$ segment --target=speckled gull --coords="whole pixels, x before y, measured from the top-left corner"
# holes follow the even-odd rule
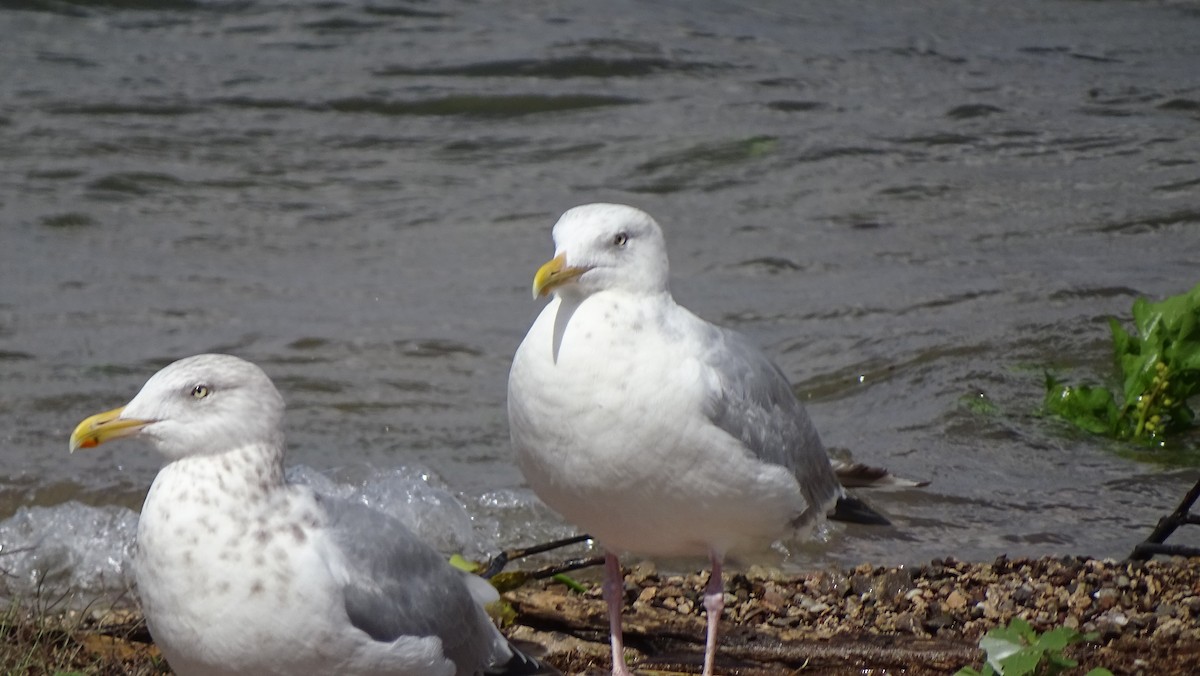
[[[389,675],[556,674],[515,650],[493,625],[480,605],[496,596],[487,582],[454,569],[400,522],[362,505],[319,496],[306,487],[283,481],[283,400],[261,368],[233,356],[207,354],[182,359],[157,372],[127,406],[84,419],[70,436],[71,451],[134,435],[149,441],[169,460],[154,481],[141,511],[135,567],[138,590],[151,634],[174,671],[182,676],[297,674]]]
[[[625,205],[589,204],[566,211],[554,227],[555,256],[534,275],[533,296],[554,294],[516,352],[509,377],[508,406],[511,436],[519,465],[532,488],[544,502],[595,537],[606,551],[605,597],[608,603],[614,675],[626,676],[621,631],[622,577],[616,553],[626,551],[653,556],[708,555],[713,569],[703,598],[708,617],[704,674],[713,672],[718,624],[723,607],[722,562],[727,552],[757,549],[784,537],[805,535],[844,493],[817,433],[782,373],[740,334],[709,324],[676,303],[668,290],[668,263],[662,230],[648,214]]]

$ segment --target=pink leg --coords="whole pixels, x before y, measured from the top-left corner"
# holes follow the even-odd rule
[[[723,610],[724,602],[723,598],[724,594],[721,566],[721,557],[715,553],[710,553],[711,567],[710,578],[705,591],[704,601],[707,617],[707,630],[703,676],[712,676],[714,668],[719,622]]]
[[[607,602],[612,652],[612,676],[632,676],[625,665],[621,617],[624,595],[624,581],[618,558],[613,553],[605,552],[605,564],[606,574],[603,586],[603,594]]]

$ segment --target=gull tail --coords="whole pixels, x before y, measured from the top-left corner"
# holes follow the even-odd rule
[[[827,517],[832,520],[867,525],[892,525],[888,519],[861,499],[849,494],[839,498],[832,510],[828,513]]]
[[[916,481],[895,476],[889,470],[839,458],[831,458],[831,463],[840,483],[846,488],[913,488],[927,486],[929,481]],[[839,521],[867,525],[891,525],[890,521],[860,498],[847,493],[838,499],[836,504],[827,517]]]

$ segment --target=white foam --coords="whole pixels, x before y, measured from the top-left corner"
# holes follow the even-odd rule
[[[76,502],[69,502],[51,507],[22,507],[10,518],[0,523],[0,595],[9,600],[24,603],[36,603],[44,607],[63,605],[76,608],[99,602],[107,606],[130,600],[129,591],[134,584],[131,565],[138,515],[134,511],[117,506],[96,507]]]
[[[334,470],[333,479],[302,464],[287,470],[288,481],[309,485],[319,493],[359,502],[396,518],[405,524],[427,543],[442,553],[461,553],[469,557],[476,556],[490,548],[493,543],[477,542],[471,516],[463,502],[456,497],[441,478],[428,468],[418,465],[409,465],[381,470],[357,465]]]
[[[507,488],[488,491],[477,497],[475,512],[476,539],[482,543],[491,543],[490,554],[502,549],[528,546],[543,542],[563,539],[580,533],[578,528],[565,523],[559,516],[542,503],[529,488]]]
[[[327,474],[301,464],[287,469],[287,481],[306,485],[323,494],[356,501],[398,518],[435,549],[446,554],[458,553],[475,560],[485,560],[503,549],[530,545],[575,534],[575,530],[565,524],[527,489],[492,490],[479,496],[458,497],[434,471],[416,464],[381,470],[364,465],[342,467]],[[10,518],[0,523],[0,598],[22,602],[56,600],[75,608],[98,604],[107,606],[131,603],[136,598],[132,566],[138,513],[118,506],[94,507],[73,501],[51,507],[22,507]]]

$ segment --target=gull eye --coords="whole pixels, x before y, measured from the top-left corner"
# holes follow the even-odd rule
[[[199,384],[191,389],[191,396],[196,399],[202,399],[206,397],[210,394],[210,389],[207,385]]]
[[[614,246],[623,248],[627,244],[628,240],[628,235],[624,232],[618,232],[613,238],[612,242]]]

